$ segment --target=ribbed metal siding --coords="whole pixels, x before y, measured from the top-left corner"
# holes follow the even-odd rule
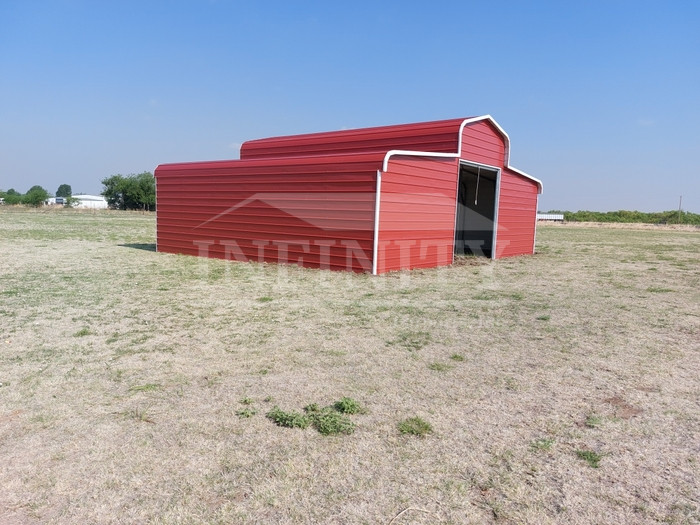
[[[489,121],[481,121],[464,127],[462,144],[462,159],[494,166],[502,167],[498,204],[495,258],[533,253],[538,184],[505,168],[505,139]]]
[[[241,148],[241,160],[165,165],[156,170],[158,197],[158,250],[214,257],[296,263],[314,267],[370,271],[372,260],[376,172],[389,149],[447,153],[458,152],[459,130],[464,118],[431,122],[247,141]],[[458,166],[458,160],[403,156],[392,158],[382,180],[378,272],[451,263],[454,238],[454,222]],[[502,168],[499,202],[496,257],[532,253],[538,184],[505,168],[506,138],[487,118],[465,125],[461,147],[461,159]]]
[[[496,248],[496,258],[527,254],[532,254],[534,244],[538,189],[535,183],[523,177],[503,169],[501,177],[500,192],[498,211],[498,224]]]
[[[394,149],[456,153],[458,146],[458,136],[459,128],[464,119],[452,119],[450,120],[349,130],[270,138],[247,141],[241,146],[240,159],[253,159],[346,153],[381,151],[385,152]]]
[[[414,157],[392,157],[388,171],[382,174],[378,254],[378,273],[403,269],[449,265],[453,259],[455,209],[458,168],[458,159],[437,159]]]
[[[157,245],[159,251],[196,255],[227,259],[293,263],[305,266],[357,271],[371,271],[372,260],[376,170],[382,164],[377,156],[346,156],[321,159],[289,159],[284,162],[233,161],[214,163],[197,163],[159,166],[156,171],[158,187]]]
[[[503,136],[487,121],[481,121],[465,126],[462,138],[462,144],[461,159],[473,162],[499,167],[503,166],[505,161],[505,141]]]

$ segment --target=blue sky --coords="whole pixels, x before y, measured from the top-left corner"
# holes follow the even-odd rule
[[[37,183],[54,193],[61,183],[71,184],[74,193],[100,193],[105,176],[153,171],[159,163],[236,158],[241,141],[269,136],[490,114],[508,131],[512,141],[511,164],[545,182],[539,209],[660,211],[677,208],[682,194],[684,210],[700,212],[700,171],[695,161],[700,149],[700,1],[501,2],[426,2],[160,1],[0,0],[0,188],[22,191]]]

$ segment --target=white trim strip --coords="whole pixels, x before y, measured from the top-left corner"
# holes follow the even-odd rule
[[[496,254],[498,234],[498,229],[499,225],[498,223],[499,213],[500,195],[501,187],[502,169],[498,168],[497,170],[497,174],[495,192],[494,213],[493,224],[492,242],[491,259],[494,260],[497,258]]]
[[[459,195],[460,191],[461,169],[461,161],[458,166],[457,174],[457,178],[455,198],[455,217],[452,235],[453,239],[452,256],[452,260],[451,264],[454,264],[455,260],[455,250],[457,230],[458,226],[459,212]]]
[[[534,182],[538,185],[538,194],[541,194],[543,190],[543,183],[538,179],[518,169],[513,167],[509,164],[510,154],[510,138],[503,128],[489,115],[482,116],[465,119],[460,125],[458,139],[458,149],[456,153],[425,152],[409,150],[391,150],[387,152],[384,158],[382,171],[388,171],[388,163],[391,156],[399,155],[427,157],[461,158],[463,137],[464,128],[468,125],[486,120],[492,123],[499,133],[503,136],[505,144],[504,167],[509,170]]]
[[[372,275],[377,275],[378,267],[378,252],[379,230],[380,203],[381,201],[381,189],[382,171],[377,169],[376,189],[375,194],[375,209],[374,222],[373,245]]]
[[[386,153],[384,158],[382,171],[388,171],[388,163],[391,156],[399,155],[404,156],[436,157],[443,158],[458,158],[460,153],[451,153],[429,152],[420,151],[404,150],[391,150]]]
[[[539,195],[536,195],[536,206],[535,221],[533,235],[533,243],[532,254],[534,255],[536,252],[536,247],[537,227],[538,220],[537,215],[538,215],[537,211],[539,208]]]
[[[469,161],[470,160],[460,159],[459,166],[463,166],[481,167],[496,172],[496,179],[494,201],[494,207],[492,237],[491,259],[496,260],[496,250],[498,231],[498,216],[500,197],[500,191],[502,172],[502,168],[497,166],[493,166],[486,164]],[[456,226],[455,228],[455,235],[456,233]]]
[[[505,142],[505,151],[504,166],[508,169],[516,173],[537,183],[539,188],[538,194],[541,194],[543,190],[543,183],[538,179],[518,169],[513,167],[509,164],[510,156],[510,138],[503,128],[495,121],[491,115],[483,115],[485,116],[476,117],[464,120],[460,126],[459,137],[458,154],[461,158],[461,152],[463,132],[464,129],[467,125],[486,120],[490,121],[504,138]]]

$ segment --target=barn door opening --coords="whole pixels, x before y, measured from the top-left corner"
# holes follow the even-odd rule
[[[498,170],[493,168],[463,162],[460,166],[458,188],[457,209],[454,250],[456,254],[468,254],[493,258],[495,218],[496,213]]]

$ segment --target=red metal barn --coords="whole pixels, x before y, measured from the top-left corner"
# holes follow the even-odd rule
[[[450,265],[456,253],[472,253],[494,258],[534,253],[537,202],[543,186],[539,180],[509,166],[509,136],[489,115],[479,117],[252,140],[243,144],[239,160],[186,163],[159,165],[155,172],[157,191],[157,251],[239,260],[293,263],[309,267],[379,273],[403,269]]]

